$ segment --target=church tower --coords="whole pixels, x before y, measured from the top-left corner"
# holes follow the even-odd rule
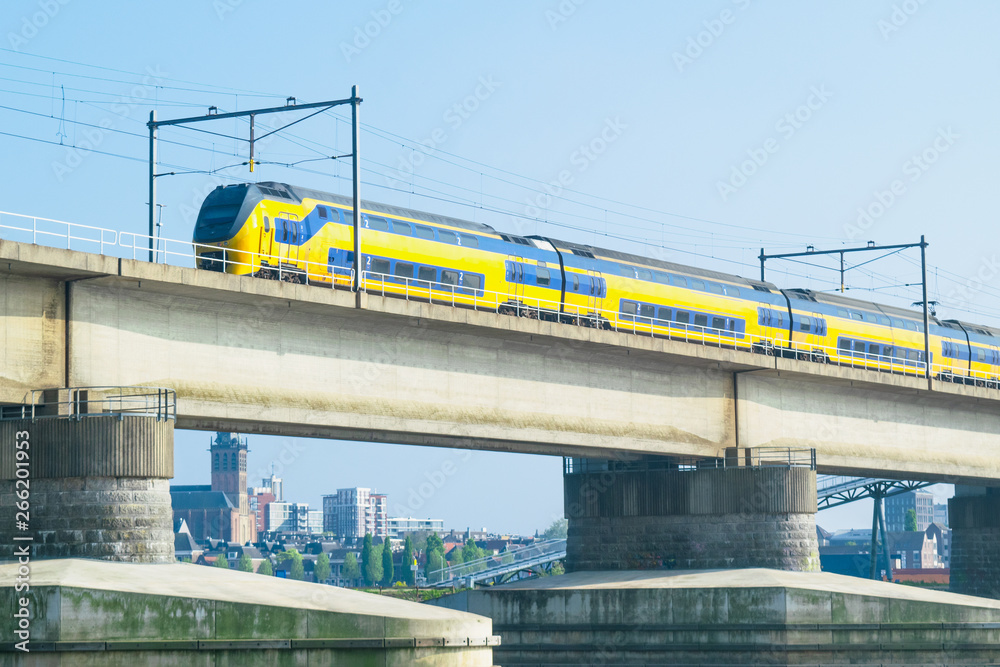
[[[249,501],[247,493],[247,461],[248,445],[246,439],[241,440],[236,433],[218,432],[210,447],[211,463],[211,490],[224,492],[239,510],[240,520],[238,542],[243,543],[254,538],[249,528]]]

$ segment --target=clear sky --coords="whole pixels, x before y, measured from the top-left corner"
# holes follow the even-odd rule
[[[931,294],[941,316],[1000,325],[1000,268],[996,247],[994,186],[1000,145],[997,86],[999,5],[993,2],[904,0],[640,2],[559,1],[486,3],[395,0],[336,3],[248,0],[178,0],[168,3],[65,0],[7,0],[0,25],[0,209],[142,234],[146,227],[146,126],[150,108],[162,119],[201,114],[213,105],[224,111],[347,97],[356,83],[362,96],[363,198],[474,219],[511,231],[546,234],[752,276],[761,246],[770,252],[909,242],[927,235]],[[327,158],[350,152],[350,131],[340,111],[310,119],[256,147],[261,164],[252,175],[246,167],[246,141],[180,128],[163,130],[158,171],[195,172],[158,179],[164,237],[189,240],[198,205],[216,183],[271,179],[348,194],[350,166]],[[477,454],[420,509],[453,525],[528,531],[543,526],[561,509],[560,461],[504,454]],[[365,485],[402,496],[455,451],[309,441],[308,465],[291,465],[285,474],[301,499],[313,502],[336,486]],[[917,254],[909,251],[848,273],[849,295],[906,306],[919,299]],[[767,277],[785,287],[836,288],[836,273],[817,266],[775,262]],[[204,433],[178,436],[178,482],[204,481]],[[265,467],[284,444],[261,437],[252,442],[251,466]],[[221,121],[206,130],[247,137],[244,121]]]

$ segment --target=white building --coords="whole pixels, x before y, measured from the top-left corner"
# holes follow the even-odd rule
[[[323,531],[335,533],[341,540],[361,539],[367,534],[384,538],[389,536],[387,509],[387,496],[375,493],[369,488],[357,487],[340,489],[334,494],[323,496]]]
[[[444,521],[440,519],[419,519],[411,517],[388,518],[388,537],[393,538],[404,539],[407,533],[422,531],[426,531],[438,533],[445,533]]]
[[[266,525],[268,531],[277,532],[319,534],[323,532],[323,518],[321,510],[310,510],[308,503],[292,503],[280,501],[273,501],[266,506]]]

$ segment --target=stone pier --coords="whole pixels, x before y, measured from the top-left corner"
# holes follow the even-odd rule
[[[118,399],[118,411],[100,411],[108,406],[104,399],[79,401],[80,395],[64,390],[55,393],[56,400],[27,408],[22,418],[0,420],[0,549],[0,560],[12,558],[16,546],[31,544],[33,559],[84,558],[134,562],[166,563],[174,560],[172,518],[168,481],[173,475],[173,419],[151,416],[142,411],[131,415]],[[17,512],[26,507],[26,517]]]
[[[970,595],[1000,599],[1000,488],[956,485],[956,495],[949,500],[949,524],[952,531],[952,542],[950,588],[953,592]]]
[[[807,465],[737,465],[743,458],[720,461],[718,467],[677,466],[663,460],[630,462],[571,459],[565,474],[565,514],[569,520],[566,571],[675,569],[764,568],[799,571],[819,571],[819,562],[815,523],[817,506],[815,469]]]

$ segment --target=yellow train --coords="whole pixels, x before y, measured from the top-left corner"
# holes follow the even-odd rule
[[[773,284],[621,252],[537,236],[525,237],[498,231],[485,224],[368,202],[361,208],[361,289],[386,295],[714,345],[862,367],[885,372],[923,375],[929,360],[935,378],[995,386],[1000,382],[1000,330],[962,322],[930,320],[931,359],[925,359],[922,316],[912,311],[808,290],[778,288]],[[207,196],[196,223],[193,240],[201,269],[348,289],[352,285],[354,257],[352,201],[348,198],[274,182],[221,186]]]

